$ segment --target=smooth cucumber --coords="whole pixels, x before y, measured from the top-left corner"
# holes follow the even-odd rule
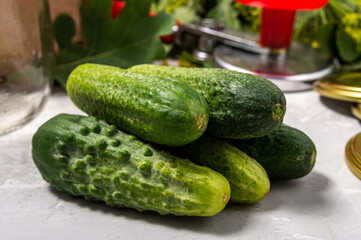
[[[268,175],[272,179],[294,179],[302,177],[308,174],[314,166],[316,158],[316,148],[314,143],[306,134],[299,130],[283,124],[279,129],[264,137],[244,140],[230,140],[229,142],[255,159],[264,167]]]
[[[143,140],[171,146],[179,146],[184,145],[200,137],[205,130],[208,122],[208,106],[204,98],[188,84],[181,80],[165,77],[154,76],[144,73],[138,73],[111,66],[92,64],[84,64],[77,67],[69,76],[66,87],[68,94],[75,105],[88,114],[103,119],[136,136]]]
[[[283,121],[286,109],[286,101],[283,92],[275,85],[271,82],[259,76],[224,69],[210,68],[191,68],[173,67],[152,65],[151,64],[132,66],[129,70],[153,74],[157,76],[168,76],[183,80],[188,83],[195,89],[204,96],[209,106],[210,112],[210,117],[207,132],[212,135],[225,138],[244,139],[265,136],[278,128]]]
[[[68,192],[76,196],[83,196],[87,199],[105,201],[106,205],[134,208],[140,210],[152,210],[162,214],[205,216],[215,215],[224,208],[230,197],[230,187],[228,181],[220,174],[206,167],[199,166],[188,160],[181,159],[157,150],[149,144],[145,144],[133,136],[118,130],[114,125],[110,125],[103,121],[99,121],[94,117],[90,117],[62,114],[53,118],[41,126],[32,138],[32,152],[34,161],[45,180],[55,186],[58,190]]]
[[[214,138],[207,136],[202,136],[201,138],[185,146],[170,149],[176,154],[184,158],[188,158],[195,163],[204,166],[206,166],[220,173],[229,181],[231,189],[231,202],[244,203],[256,203],[262,200],[268,194],[270,187],[270,181],[263,167],[255,160],[246,155],[246,154],[223,140]]]

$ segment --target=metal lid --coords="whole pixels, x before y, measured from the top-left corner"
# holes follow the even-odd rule
[[[354,103],[351,108],[352,114],[356,117],[361,120],[361,103]]]
[[[361,133],[360,133],[355,136],[348,141],[346,148],[346,162],[352,172],[360,179],[361,179]]]
[[[224,45],[220,45],[215,48],[213,55],[216,65],[220,67],[237,71],[255,74],[262,76],[272,81],[277,85],[285,92],[289,92],[309,90],[313,88],[313,84],[310,84],[311,82],[319,79],[331,74],[334,68],[333,59],[328,55],[320,52],[307,45],[296,42],[294,42],[287,52],[279,54],[270,53],[266,54],[257,54],[253,52],[250,52]]]
[[[336,74],[328,76],[322,79],[315,85],[314,89],[324,96],[340,100],[355,102],[361,103],[361,73],[342,73],[340,74]]]

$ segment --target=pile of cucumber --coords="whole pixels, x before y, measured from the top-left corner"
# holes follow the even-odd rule
[[[270,179],[292,179],[304,176],[310,172],[315,163],[316,149],[311,139],[299,130],[282,124],[286,109],[285,96],[279,88],[262,77],[223,69],[191,68],[172,67],[152,65],[138,65],[126,70],[111,66],[95,64],[84,64],[77,67],[70,75],[67,82],[67,91],[74,104],[90,116],[60,114],[43,124],[33,136],[32,151],[34,162],[45,180],[53,185],[60,191],[65,191],[76,196],[83,196],[88,200],[104,201],[108,206],[129,207],[140,211],[151,210],[163,214],[198,216],[212,216],[221,211],[229,201],[239,203],[256,203],[265,198],[270,190]]]

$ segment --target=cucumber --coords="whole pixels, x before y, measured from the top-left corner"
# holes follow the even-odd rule
[[[162,214],[202,216],[211,216],[216,214],[224,208],[230,197],[230,187],[228,181],[220,174],[206,167],[199,166],[187,160],[183,160],[158,150],[148,144],[145,144],[132,135],[127,134],[102,120],[98,120],[94,117],[60,114],[42,125],[34,135],[32,141],[32,153],[34,161],[44,179],[55,186],[58,190],[67,192],[76,196],[83,196],[87,199],[105,201],[106,205],[113,206],[134,208],[140,211],[147,210],[152,210]]]
[[[165,77],[152,76],[148,74],[129,71],[115,67],[95,64],[84,64],[77,67],[69,76],[66,87],[68,94],[75,105],[88,114],[105,120],[130,133],[146,141],[172,146],[179,146],[184,145],[200,137],[205,130],[208,123],[208,106],[204,98],[189,85],[183,81]]]
[[[177,155],[184,158],[188,158],[195,163],[201,165],[206,166],[220,173],[229,181],[231,189],[231,197],[229,201],[239,203],[255,203],[259,202],[267,196],[270,188],[270,181],[263,167],[258,162],[225,141],[207,136],[202,136],[201,138],[183,147],[172,148],[171,151]]]
[[[314,166],[316,158],[316,148],[314,143],[306,134],[299,130],[286,125],[281,125],[279,129],[264,137],[244,140],[229,140],[229,142],[255,159],[264,167],[268,175],[272,179],[294,179],[302,177],[308,174]]]
[[[286,101],[283,92],[275,85],[269,81],[259,76],[224,69],[208,68],[190,68],[174,67],[151,65],[138,65],[130,68],[130,70],[153,74],[159,76],[169,76],[180,79],[185,81],[204,96],[209,106],[210,111],[209,122],[207,133],[216,136],[224,138],[243,139],[265,136],[278,128],[283,121],[286,109]]]

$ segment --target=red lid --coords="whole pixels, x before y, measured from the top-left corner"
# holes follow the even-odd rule
[[[279,0],[235,0],[238,2],[247,5],[258,7],[273,9],[286,10],[311,10],[320,8],[327,4],[328,0],[315,0],[309,1],[305,0],[301,1]]]

